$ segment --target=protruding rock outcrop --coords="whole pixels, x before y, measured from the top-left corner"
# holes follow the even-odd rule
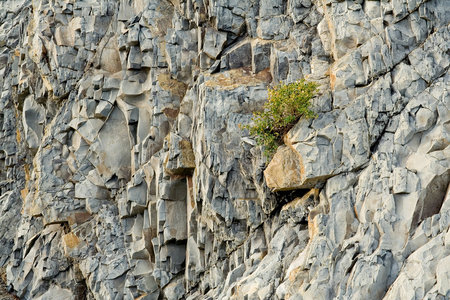
[[[6,268],[7,288],[22,299],[444,299],[449,298],[450,255],[449,68],[450,13],[447,1],[383,1],[267,0],[253,1],[115,0],[56,1],[6,0],[0,2],[0,245],[0,268]],[[268,87],[281,81],[291,82],[305,77],[318,83],[319,93],[312,101],[317,118],[299,121],[284,137],[284,143],[269,162],[243,126],[251,122],[252,112],[262,109]]]

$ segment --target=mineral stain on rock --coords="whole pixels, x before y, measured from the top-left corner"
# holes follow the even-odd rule
[[[19,299],[15,296],[9,293],[8,294],[7,288],[5,283],[6,281],[6,274],[4,270],[2,269],[0,269],[0,300],[15,300]]]
[[[0,271],[0,299],[15,299],[6,289],[21,299],[352,299],[450,299],[450,196],[449,125],[450,6],[443,0],[414,1],[254,0],[250,1],[118,0],[52,1],[0,0]],[[319,91],[312,101],[317,118],[301,120],[284,135],[284,143],[269,161],[243,126],[251,122],[252,113],[263,108],[269,89],[280,82],[291,83],[303,78],[319,83]]]

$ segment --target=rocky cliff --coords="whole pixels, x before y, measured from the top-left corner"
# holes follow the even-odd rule
[[[450,299],[450,147],[450,71],[450,4],[444,0],[341,1],[320,0],[2,0],[0,10],[0,267],[6,269],[8,289],[22,299],[433,299]],[[267,88],[279,82],[292,82],[304,77],[321,85],[313,104],[317,118],[298,122],[285,136],[285,143],[268,162],[252,136],[239,125],[250,124],[252,112],[259,110],[267,99]]]

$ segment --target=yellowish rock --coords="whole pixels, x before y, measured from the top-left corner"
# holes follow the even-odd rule
[[[268,187],[275,191],[292,190],[301,187],[303,182],[302,167],[301,159],[299,155],[287,146],[281,146],[275,154],[273,158],[264,172],[264,174]]]
[[[66,256],[70,256],[71,252],[75,249],[80,245],[81,241],[73,232],[71,232],[62,236],[62,243],[64,248],[64,252]]]

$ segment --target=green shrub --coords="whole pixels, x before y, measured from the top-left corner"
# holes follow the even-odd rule
[[[318,85],[313,82],[307,82],[303,79],[296,82],[288,84],[281,84],[273,88],[268,90],[268,100],[264,105],[264,111],[254,112],[252,120],[254,123],[243,127],[249,130],[250,134],[256,137],[257,144],[265,146],[264,153],[269,159],[282,142],[284,134],[288,132],[298,121],[301,118],[310,118],[315,117],[315,113],[311,109],[311,105],[310,101],[316,93]]]

